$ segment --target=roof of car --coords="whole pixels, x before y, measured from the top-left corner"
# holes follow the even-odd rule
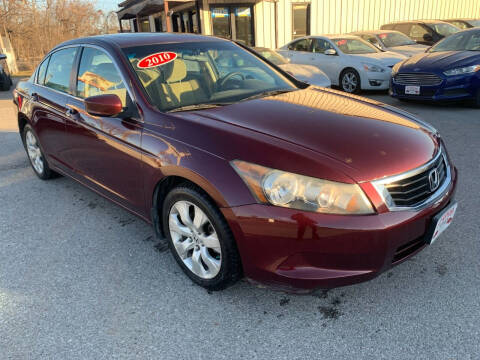
[[[349,38],[354,39],[358,37],[356,35],[348,34],[322,34],[324,35],[312,36],[310,37],[324,37],[330,39],[340,38],[344,38],[349,39]]]
[[[373,34],[375,35],[387,33],[398,33],[398,31],[394,30],[369,30],[365,31],[366,30],[362,31],[357,31],[350,33],[353,34]]]
[[[100,35],[80,38],[70,40],[58,45],[57,47],[85,43],[100,45],[109,44],[114,44],[120,47],[140,46],[145,45],[167,43],[193,42],[206,41],[228,41],[228,40],[216,37],[185,33],[168,33],[124,33]]]
[[[392,22],[384,25],[396,24],[409,23],[440,23],[445,22],[441,20],[429,19],[420,19],[418,20],[409,20]]]

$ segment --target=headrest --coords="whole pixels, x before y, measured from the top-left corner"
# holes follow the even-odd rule
[[[181,81],[186,77],[187,73],[187,69],[184,61],[180,59],[175,59],[174,61],[169,64],[168,63],[169,67],[170,68],[166,69],[166,76],[165,76],[167,83],[171,83]]]

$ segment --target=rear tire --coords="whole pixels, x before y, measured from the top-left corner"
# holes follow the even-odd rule
[[[43,180],[47,180],[58,176],[58,174],[51,170],[47,162],[44,154],[41,149],[39,141],[32,127],[27,124],[24,128],[22,134],[22,140],[33,170],[38,177]]]
[[[355,94],[360,92],[361,90],[361,81],[360,76],[356,70],[350,68],[342,71],[339,81],[340,88],[345,92]]]
[[[240,279],[242,275],[241,261],[234,237],[225,219],[213,201],[200,189],[193,184],[185,183],[170,191],[164,200],[162,212],[162,224],[173,256],[182,269],[193,282],[209,290],[222,290],[232,285]]]

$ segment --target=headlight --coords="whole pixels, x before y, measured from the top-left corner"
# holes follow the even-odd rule
[[[363,63],[363,66],[366,71],[375,72],[385,72],[385,69],[380,66],[372,64],[367,63]]]
[[[445,75],[450,76],[466,74],[473,73],[480,70],[480,65],[474,65],[470,66],[451,69],[444,72]]]
[[[258,202],[271,204],[277,206],[330,214],[372,214],[374,211],[370,202],[360,187],[356,184],[348,184],[319,179],[273,169],[242,161],[236,160],[231,162],[233,167],[247,185]]]

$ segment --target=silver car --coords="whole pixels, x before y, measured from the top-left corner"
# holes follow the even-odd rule
[[[331,87],[331,82],[328,76],[322,71],[315,66],[302,64],[294,64],[290,63],[290,60],[284,57],[275,51],[267,48],[257,47],[253,49],[269,61],[276,65],[299,80],[315,86],[326,87]]]
[[[425,52],[428,47],[427,45],[419,44],[401,32],[390,30],[376,30],[372,31],[353,32],[352,34],[358,36],[374,45],[380,49],[385,51],[389,51],[401,54],[410,57],[417,54]]]

